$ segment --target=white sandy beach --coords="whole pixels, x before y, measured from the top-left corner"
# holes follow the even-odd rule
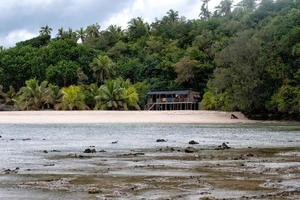
[[[48,123],[48,124],[71,123],[194,123],[198,124],[205,123],[249,123],[256,122],[246,118],[243,114],[238,112],[233,112],[239,119],[231,119],[232,112],[206,111],[15,111],[13,112],[0,112],[0,124],[16,124],[20,123],[31,124],[43,124]]]

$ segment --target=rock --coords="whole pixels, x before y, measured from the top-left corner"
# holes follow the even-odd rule
[[[126,157],[131,156],[136,157],[137,156],[141,156],[145,155],[145,153],[139,152],[135,153],[122,154],[119,156],[125,156]]]
[[[4,169],[3,172],[5,174],[17,174],[19,169],[18,167],[14,170],[8,169]]]
[[[101,191],[97,188],[89,188],[88,191],[89,194],[99,194]]]
[[[103,150],[101,150],[97,152],[105,153],[107,151]]]
[[[30,138],[26,138],[21,140],[25,141],[30,141],[32,139]]]
[[[229,147],[226,143],[222,143],[222,145],[220,145],[216,148],[214,149],[217,150],[222,150],[231,149],[231,147]]]
[[[46,150],[44,150],[43,153],[47,154],[49,152]]]
[[[185,150],[185,153],[192,153],[196,152],[196,149],[192,147],[189,147],[185,148],[184,152]]]
[[[55,166],[55,164],[51,163],[49,164],[44,164],[43,166],[47,167],[51,166]]]
[[[119,142],[117,141],[113,141],[112,144],[117,144]]]
[[[10,139],[10,141],[14,141],[16,139]]]
[[[0,137],[1,138],[2,138],[1,134]]]
[[[51,150],[51,152],[60,152],[62,151],[56,150]]]
[[[96,149],[92,148],[88,148],[84,150],[83,153],[96,153]]]
[[[157,139],[156,142],[167,142],[167,140],[163,139]]]
[[[199,143],[193,140],[189,141],[189,144],[193,145],[198,144],[199,144]]]
[[[250,157],[254,157],[254,155],[255,154],[249,153],[245,156]]]

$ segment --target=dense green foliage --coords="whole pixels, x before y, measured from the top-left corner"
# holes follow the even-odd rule
[[[40,36],[26,41],[20,42],[15,47],[7,49],[0,48],[0,81],[3,86],[0,93],[1,104],[14,105],[19,109],[108,109],[117,110],[138,109],[145,105],[145,94],[151,89],[168,89],[191,88],[199,91],[203,97],[201,104],[203,109],[236,110],[251,115],[264,114],[287,117],[300,118],[300,0],[263,0],[258,4],[256,0],[243,0],[235,6],[231,0],[222,0],[213,12],[208,9],[209,0],[205,0],[199,12],[199,19],[189,20],[179,16],[178,12],[171,10],[163,17],[150,24],[146,22],[141,18],[135,18],[130,21],[126,30],[113,25],[103,31],[98,23],[76,31],[60,29],[54,39],[50,37],[52,29],[47,26],[41,28]],[[51,93],[44,88],[51,88]],[[14,97],[14,90],[19,91]]]

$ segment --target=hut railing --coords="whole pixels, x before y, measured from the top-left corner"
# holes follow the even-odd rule
[[[198,102],[158,102],[154,103],[150,103],[146,105],[145,109],[150,111],[151,110],[198,110]]]

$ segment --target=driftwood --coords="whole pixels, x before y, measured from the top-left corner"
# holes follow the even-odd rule
[[[238,119],[238,117],[236,115],[232,114],[231,115],[231,119]]]

